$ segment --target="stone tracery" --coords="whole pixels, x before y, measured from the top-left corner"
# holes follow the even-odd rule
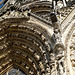
[[[1,54],[0,57],[0,75],[4,75],[5,73],[10,71],[11,69],[16,68],[20,69],[28,75],[55,75],[55,74],[59,75],[63,75],[68,74],[67,72],[66,74],[66,70],[70,69],[68,68],[69,67],[65,67],[65,62],[64,60],[66,59],[64,55],[65,49],[68,54],[68,48],[67,51],[64,47],[64,45],[69,46],[64,43],[66,40],[62,43],[64,35],[66,34],[65,32],[67,29],[66,25],[64,25],[64,22],[67,18],[72,12],[72,9],[74,13],[75,11],[74,5],[70,7],[62,8],[59,10],[58,10],[57,16],[59,22],[60,18],[60,13],[63,19],[60,23],[60,27],[57,26],[57,23],[55,23],[56,28],[55,26],[54,28],[54,23],[51,22],[51,20],[50,13],[52,12],[52,8],[51,3],[48,2],[50,1],[40,1],[36,0],[31,2],[25,3],[25,1],[22,1],[22,4],[18,1],[15,0],[11,1],[8,0],[5,4],[0,10],[1,10],[0,15],[1,15],[0,20],[0,54]],[[75,58],[71,57],[75,55],[73,54],[72,53],[70,58],[72,63],[71,63],[73,66],[70,66],[74,69],[74,59]],[[71,69],[69,70],[69,74],[70,74],[73,75],[73,74],[71,74]],[[74,49],[74,44],[73,47],[69,47],[72,49]],[[64,26],[62,29],[62,32],[60,28]],[[67,12],[64,10],[67,9],[68,9]],[[52,36],[54,33],[55,37]],[[62,12],[63,10],[65,11],[64,13]],[[73,41],[73,43],[71,42],[73,44],[75,43]],[[70,40],[74,39],[74,37],[73,38]],[[67,15],[65,16],[64,16],[65,14]],[[66,21],[65,24],[67,24]],[[75,25],[71,26],[74,27],[74,26]],[[75,50],[71,51],[74,52],[74,51]],[[30,15],[27,14],[29,13]],[[70,24],[69,22],[68,25]],[[72,21],[71,19],[70,21]],[[59,32],[61,31],[61,33]],[[74,35],[73,33],[73,37]],[[4,8],[5,7],[7,8]],[[4,9],[6,10],[3,10]],[[63,16],[62,15],[63,13]],[[57,42],[54,42],[55,41]]]

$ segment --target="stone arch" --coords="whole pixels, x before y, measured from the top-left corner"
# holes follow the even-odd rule
[[[74,49],[75,42],[74,44],[75,34],[75,25],[74,27],[75,23],[73,23],[72,26],[65,39],[66,39],[65,42],[65,47],[66,47],[65,51],[66,49],[65,54],[66,59],[65,57],[65,59],[66,63],[65,61],[66,67],[66,73],[70,75],[74,75],[75,68],[74,70],[75,67],[74,64],[75,63],[74,58],[75,60],[74,56],[75,56],[74,52],[75,48]]]
[[[0,40],[2,43],[0,50],[1,57],[0,60],[3,60],[1,61],[2,65],[0,69],[1,73],[1,74],[5,73],[5,71],[9,65],[9,62],[12,66],[13,67],[18,66],[25,72],[26,70],[26,74],[29,75],[43,75],[50,74],[50,63],[49,65],[50,59],[51,43],[50,39],[51,37],[49,32],[48,34],[48,31],[44,28],[34,23],[28,22],[27,21],[21,22],[19,19],[19,21],[16,19],[7,19],[9,20],[6,20],[1,23],[0,24],[1,24],[0,28],[0,32],[1,40]],[[16,22],[15,20],[16,20],[18,21]]]

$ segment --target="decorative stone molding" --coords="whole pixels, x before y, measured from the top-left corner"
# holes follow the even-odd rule
[[[74,6],[62,8],[58,9],[56,14],[57,18],[53,16],[53,18],[51,15],[53,11],[52,8],[52,3],[48,1],[32,0],[7,0],[7,1],[1,9],[0,7],[0,75],[4,75],[6,73],[8,74],[11,70],[12,69],[16,68],[20,69],[18,71],[19,73],[21,69],[26,75],[69,75],[74,75],[75,63],[74,53],[75,47],[75,42],[74,44],[75,36],[75,25],[71,25],[74,24],[74,14],[71,14],[75,12],[74,10]],[[70,17],[70,20],[67,19]],[[68,28],[69,26],[70,26],[69,30]],[[58,21],[57,19],[58,17]],[[66,30],[68,29],[68,31]],[[65,38],[64,36],[65,34]]]

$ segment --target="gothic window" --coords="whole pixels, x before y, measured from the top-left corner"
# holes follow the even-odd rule
[[[8,1],[6,0],[0,0],[0,8],[4,7],[2,6]]]
[[[1,3],[0,5],[0,8],[2,8],[4,4],[5,3]],[[1,0],[0,0],[0,2],[3,1]]]
[[[23,71],[19,69],[14,68],[4,74],[5,75],[26,75]]]

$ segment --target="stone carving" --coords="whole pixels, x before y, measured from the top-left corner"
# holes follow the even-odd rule
[[[65,57],[68,56],[64,53],[66,50],[65,43],[62,43],[63,39],[64,38],[62,38],[65,31],[62,34],[61,25],[62,22],[59,23],[59,21],[58,17],[64,13],[65,15],[67,7],[60,8],[57,13],[53,12],[51,4],[49,1],[45,1],[31,0],[8,0],[0,10],[1,10],[0,13],[0,75],[8,74],[11,70],[12,69],[20,69],[16,72],[20,72],[18,71],[21,70],[27,75],[65,75],[68,73],[64,72],[69,69],[65,68]],[[72,62],[73,68],[74,70],[74,53],[74,43],[72,43],[72,45],[70,47],[73,51],[72,50],[71,57],[73,58],[70,58]],[[65,16],[63,20],[61,21],[65,20],[65,18],[66,17],[68,16],[74,8],[74,5],[72,9],[70,8],[72,7],[68,7],[67,14],[67,16]],[[71,73],[70,71],[69,75]],[[73,41],[75,40],[70,40]],[[62,13],[60,13],[61,11]],[[70,24],[69,22],[68,24]]]
[[[53,25],[54,31],[54,35],[53,33],[54,39],[54,53],[55,59],[54,60],[56,73],[58,75],[64,75],[64,52],[65,48],[62,42],[62,38],[60,26],[59,21],[58,23],[57,18],[55,14],[56,13],[52,13],[50,14]],[[57,66],[56,67],[56,65],[57,65]]]

